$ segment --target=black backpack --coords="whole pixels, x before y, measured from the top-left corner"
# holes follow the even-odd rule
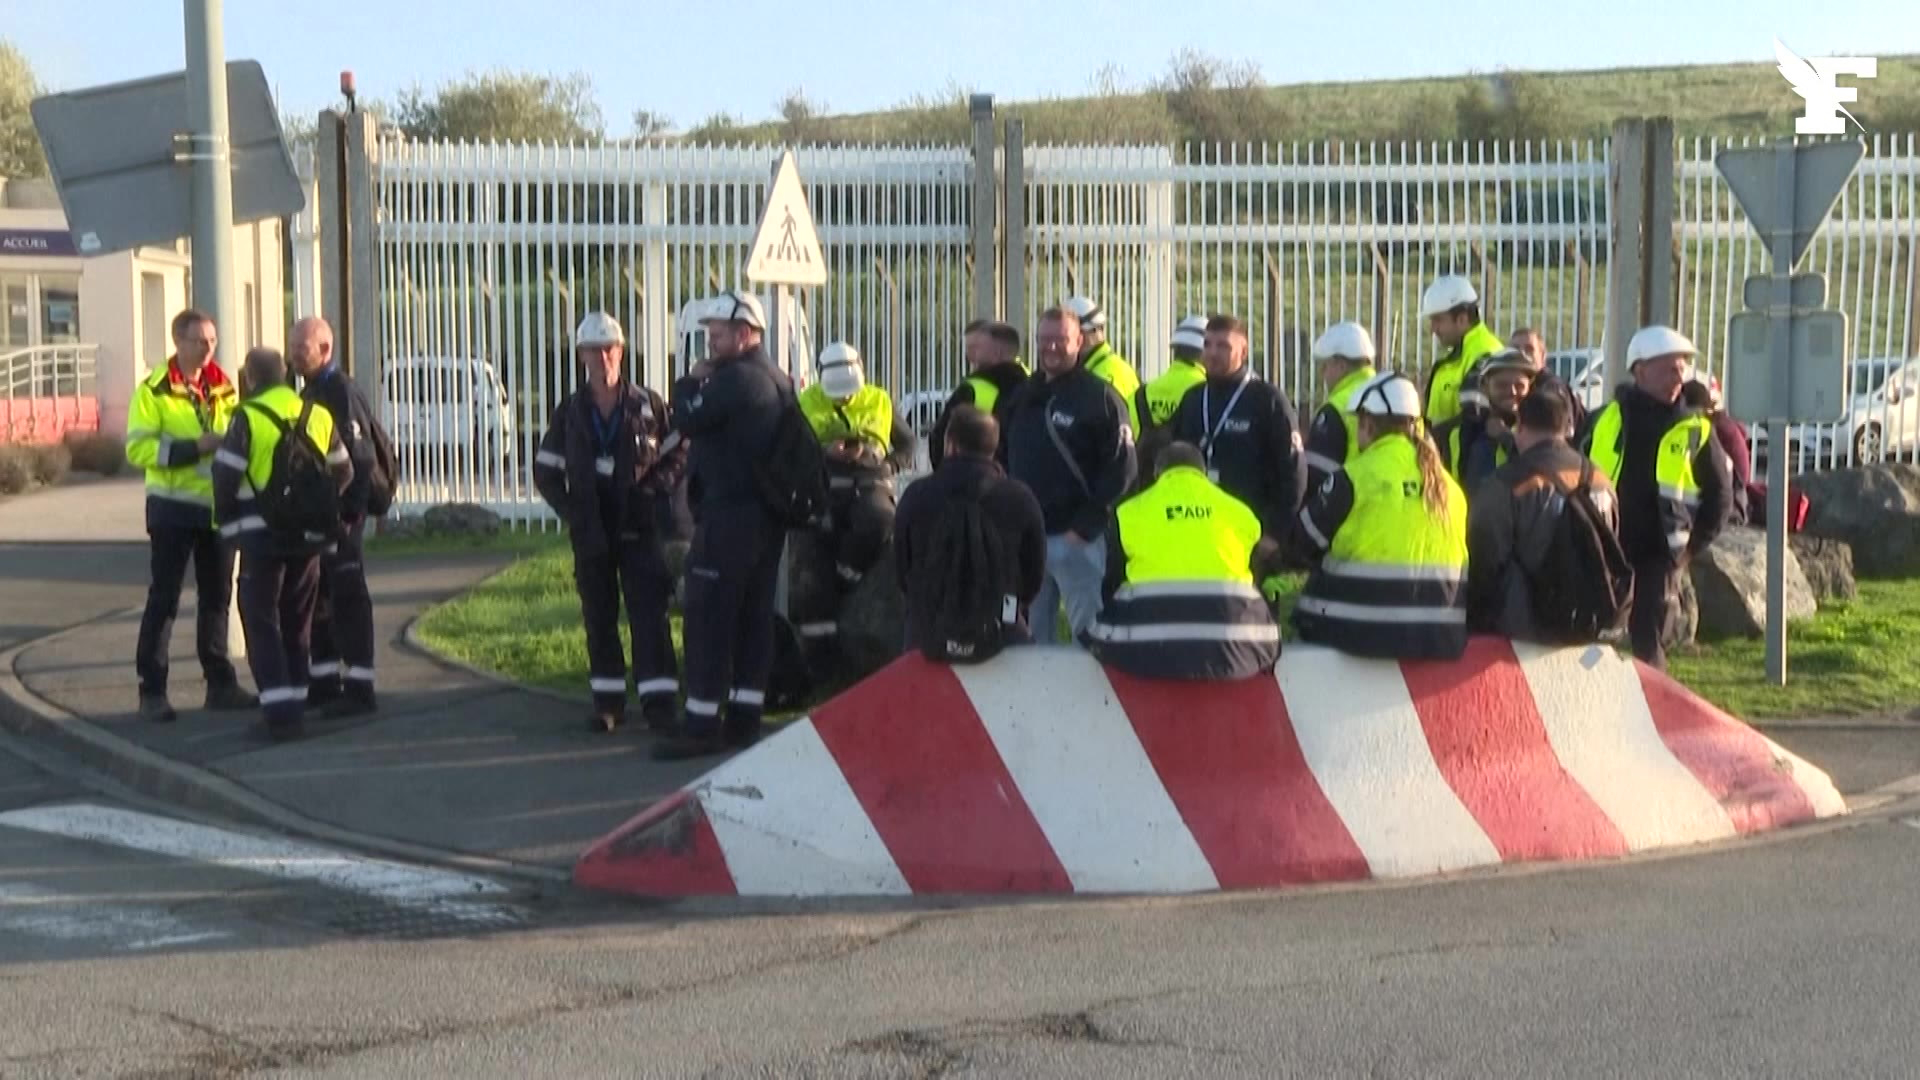
[[[358,412],[367,426],[357,434],[371,443],[373,452],[373,475],[369,480],[368,488],[367,515],[372,518],[381,518],[390,510],[396,494],[399,481],[399,466],[396,450],[388,432],[383,427],[370,407],[356,410],[350,406],[350,412]],[[364,404],[365,398],[360,398],[358,404]]]
[[[910,578],[908,600],[912,632],[922,654],[931,661],[954,664],[984,662],[1001,652],[1008,605],[1011,601],[1002,584],[1016,579],[1016,568],[1004,538],[983,507],[980,491],[947,499],[934,519],[924,544],[915,543],[915,568]]]
[[[337,486],[324,453],[316,448],[306,434],[314,403],[306,400],[293,426],[264,406],[250,401],[246,406],[256,415],[266,418],[279,432],[266,484],[255,492],[255,506],[277,544],[284,549],[309,548],[335,536],[339,528],[341,508]]]
[[[1565,504],[1553,523],[1554,536],[1538,570],[1526,572],[1530,588],[1532,614],[1542,643],[1567,645],[1615,641],[1623,634],[1630,610],[1633,590],[1633,571],[1618,538],[1591,499],[1592,462],[1584,462],[1578,486],[1570,490],[1559,490]],[[1538,473],[1558,491],[1559,485],[1550,473]]]
[[[789,527],[802,527],[818,519],[828,511],[828,488],[825,452],[791,390],[783,390],[781,408],[771,443],[765,455],[754,464],[754,473],[764,501],[776,519]]]

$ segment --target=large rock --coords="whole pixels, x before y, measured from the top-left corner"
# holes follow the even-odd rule
[[[1920,466],[1901,463],[1882,464],[1810,474],[1796,478],[1797,488],[1808,496],[1810,506],[1806,531],[1811,535],[1844,541],[1852,547],[1855,568],[1860,575],[1872,577],[1908,577],[1920,575]]]
[[[902,654],[905,634],[906,604],[904,595],[896,584],[890,554],[845,597],[841,611],[839,640],[842,675],[849,682],[865,678],[898,658]]]
[[[424,528],[429,535],[448,536],[491,536],[498,533],[502,524],[500,516],[485,507],[464,503],[438,505],[428,509],[423,516]]]
[[[1741,527],[1727,530],[1705,551],[1692,561],[1690,575],[1698,597],[1700,637],[1758,637],[1765,631],[1767,606],[1767,538],[1762,530]],[[1786,617],[1789,621],[1810,618],[1817,614],[1813,592],[1791,548],[1786,551],[1785,576]]]
[[[1822,605],[1835,600],[1850,600],[1858,596],[1852,548],[1844,541],[1815,537],[1804,534],[1790,534],[1788,540],[1807,580],[1817,603]]]
[[[1662,646],[1670,651],[1689,648],[1696,643],[1699,626],[1699,615],[1698,598],[1691,574],[1682,574],[1679,581],[1677,609],[1674,616],[1667,625],[1667,634]]]

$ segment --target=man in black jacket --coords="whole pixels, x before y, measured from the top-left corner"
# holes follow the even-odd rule
[[[1058,641],[1058,610],[1065,603],[1070,632],[1068,640],[1076,641],[1099,615],[1106,548],[1100,543],[1113,509],[1134,481],[1136,465],[1127,404],[1110,384],[1086,370],[1081,360],[1080,322],[1071,312],[1055,307],[1042,314],[1035,336],[1040,371],[1019,389],[1011,409],[1006,437],[1008,473],[1031,490],[1041,506],[1048,538],[1047,572],[1032,610],[1034,638],[1043,644]]]
[[[966,328],[963,339],[965,360],[970,371],[946,402],[929,435],[929,462],[936,470],[943,461],[947,428],[954,410],[961,406],[972,406],[992,416],[1003,427],[1015,393],[1030,375],[1019,359],[1021,341],[1019,331],[1008,323],[977,319]],[[999,455],[1004,465],[1004,452]]]
[[[1003,628],[1003,644],[1030,642],[1029,610],[1042,585],[1046,570],[1047,538],[1042,511],[1032,492],[1018,481],[1007,477],[994,460],[999,443],[999,428],[992,416],[969,405],[961,405],[948,412],[947,443],[941,465],[930,475],[912,483],[901,496],[895,521],[894,550],[896,577],[903,594],[912,597],[911,581],[916,574],[939,574],[943,570],[930,564],[929,535],[944,506],[956,500],[976,500],[1001,537],[1002,547],[1017,566],[1017,574],[1009,580],[980,584],[1014,600],[1014,607]],[[914,637],[914,611],[907,611],[908,649],[918,649],[922,643]]]
[[[618,322],[605,312],[592,312],[575,331],[575,353],[584,370],[585,384],[556,407],[537,452],[533,475],[541,496],[567,525],[585,628],[593,706],[590,730],[612,733],[625,720],[628,670],[618,630],[618,616],[624,598],[632,648],[632,678],[648,728],[656,732],[671,731],[679,682],[668,616],[674,584],[663,551],[671,514],[670,502],[685,460],[684,443],[669,431],[666,403],[659,395],[624,378],[624,333]]]
[[[1621,544],[1634,569],[1634,600],[1629,625],[1634,655],[1655,668],[1665,667],[1665,646],[1677,605],[1679,579],[1693,556],[1706,549],[1724,528],[1731,508],[1731,479],[1728,458],[1712,434],[1710,421],[1685,405],[1681,394],[1696,352],[1690,340],[1670,327],[1650,326],[1638,331],[1628,344],[1627,357],[1633,381],[1618,388],[1615,402],[1594,413],[1579,443],[1595,464],[1612,481],[1618,496]]]
[[[761,344],[767,321],[758,297],[737,289],[712,300],[705,320],[711,356],[674,385],[671,404],[675,430],[691,441],[689,498],[697,525],[687,559],[683,641],[685,653],[686,695],[680,734],[655,744],[652,756],[667,761],[702,756],[757,742],[762,729],[766,685],[773,661],[774,605],[786,530],[772,512],[760,487],[758,468],[772,446],[784,408],[795,407],[791,380],[775,368]]]
[[[375,638],[371,600],[365,574],[363,546],[366,518],[381,516],[391,504],[395,479],[394,454],[373,408],[359,387],[333,361],[333,330],[323,318],[309,317],[299,320],[290,331],[288,363],[303,380],[303,397],[328,409],[353,469],[353,480],[341,499],[342,531],[336,547],[321,556],[319,591],[312,627],[309,707],[327,705],[324,714],[334,718],[362,715],[375,711]]]
[[[1208,478],[1252,509],[1260,521],[1263,534],[1254,558],[1263,590],[1275,594],[1279,583],[1265,580],[1280,570],[1281,546],[1305,497],[1306,467],[1303,439],[1294,407],[1282,389],[1253,375],[1248,364],[1248,340],[1245,325],[1233,316],[1215,315],[1208,320],[1204,357],[1208,373],[1206,382],[1188,391],[1172,423],[1173,439],[1199,447],[1205,458]]]

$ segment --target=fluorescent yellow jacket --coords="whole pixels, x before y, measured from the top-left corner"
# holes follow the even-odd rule
[[[234,387],[210,360],[194,382],[187,381],[171,358],[165,365],[151,372],[136,386],[129,409],[126,456],[129,463],[144,470],[148,498],[169,504],[164,510],[182,525],[210,528],[213,522],[212,451],[202,454],[195,443],[204,433],[225,434],[238,399]]]
[[[1452,349],[1436,364],[1430,377],[1426,406],[1426,421],[1431,426],[1445,422],[1461,412],[1461,388],[1467,373],[1484,357],[1503,348],[1503,343],[1482,321],[1469,329],[1459,345]]]
[[[1087,356],[1084,365],[1087,370],[1113,387],[1126,403],[1131,428],[1136,434],[1141,430],[1136,396],[1141,384],[1138,374],[1132,365],[1104,341]]]

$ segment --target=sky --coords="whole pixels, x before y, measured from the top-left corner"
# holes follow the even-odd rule
[[[1466,74],[1500,69],[1543,70],[1770,60],[1775,35],[1801,56],[1920,54],[1920,1],[1632,0],[1554,4],[1549,0],[1379,0],[1346,3],[1207,0],[1113,0],[1103,6],[1011,0],[818,0],[804,4],[763,0],[540,0],[226,0],[224,25],[227,58],[260,60],[286,112],[312,113],[336,103],[339,71],[354,70],[361,98],[391,98],[412,85],[431,88],[472,70],[498,67],[555,74],[588,73],[611,135],[625,134],[636,108],[663,113],[681,130],[723,110],[745,121],[771,119],[784,94],[797,88],[832,112],[869,112],[958,85],[1008,102],[1086,93],[1103,66],[1113,65],[1129,85],[1158,77],[1183,47],[1257,64],[1270,84]],[[0,35],[22,49],[47,89],[70,90],[183,68],[183,16],[177,0],[0,0]]]

